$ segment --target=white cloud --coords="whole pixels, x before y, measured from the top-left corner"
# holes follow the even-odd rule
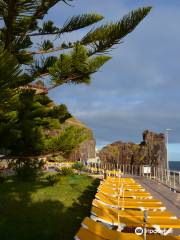
[[[148,0],[148,5],[154,4],[154,8],[152,12],[140,25],[135,31],[125,38],[124,43],[111,52],[113,59],[103,67],[101,71],[93,76],[93,83],[89,86],[64,86],[54,91],[50,94],[56,101],[65,103],[73,114],[78,117],[86,123],[94,130],[98,145],[120,139],[125,140],[130,140],[139,142],[141,139],[141,134],[144,129],[149,128],[155,131],[164,131],[165,128],[170,127],[174,129],[170,141],[175,142],[180,142],[180,105],[179,107],[180,97],[179,93],[180,85],[179,77],[180,73],[179,47],[180,39],[180,34],[177,24],[180,20],[179,10],[176,5],[177,1],[165,3],[161,1]],[[95,11],[106,15],[108,20],[118,18],[133,8],[140,6],[147,5],[147,1],[142,0],[138,1],[126,1],[108,0],[103,2],[95,0],[79,0],[73,3],[77,6],[69,9],[68,7],[59,8],[62,15],[59,20],[65,19],[65,13],[71,14],[74,13]],[[78,37],[84,32],[80,32],[72,38]]]

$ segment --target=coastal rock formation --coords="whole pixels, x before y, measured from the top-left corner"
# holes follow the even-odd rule
[[[119,141],[115,142],[104,147],[99,153],[100,159],[104,162],[114,163],[125,164],[136,165],[147,164],[153,166],[162,166],[166,167],[166,160],[167,156],[166,152],[165,135],[161,133],[160,134],[152,132],[148,131],[150,130],[145,130],[143,133],[143,140],[140,144],[130,143],[132,142],[126,143]]]
[[[96,142],[93,135],[93,131],[86,126],[86,125],[75,118],[74,117],[69,119],[65,122],[66,127],[68,126],[72,126],[81,127],[85,128],[89,134],[89,139],[86,140],[79,145],[70,155],[68,160],[73,161],[77,161],[82,160],[80,161],[85,161],[89,158],[95,158],[96,152]]]
[[[95,158],[95,149],[96,143],[94,138],[93,138],[89,140],[87,140],[81,143],[79,147],[72,152],[69,158],[70,161],[85,161],[89,158]]]

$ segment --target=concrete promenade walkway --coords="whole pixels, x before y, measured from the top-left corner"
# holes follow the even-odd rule
[[[133,176],[133,178],[143,186],[154,198],[158,199],[166,206],[167,210],[168,211],[172,212],[176,217],[180,218],[180,193],[176,193],[172,191],[166,186],[163,185],[154,180],[148,179],[143,177]],[[180,229],[178,230],[174,230],[174,233],[178,235],[180,235]]]

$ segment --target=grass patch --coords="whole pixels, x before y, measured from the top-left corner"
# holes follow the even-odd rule
[[[72,240],[74,235],[80,226],[80,224],[84,217],[89,215],[92,201],[94,197],[98,183],[98,181],[86,176],[78,175],[62,177],[60,181],[52,186],[48,186],[45,174],[41,178],[34,182],[19,182],[10,177],[6,182],[0,184],[0,238],[4,240],[51,240]]]

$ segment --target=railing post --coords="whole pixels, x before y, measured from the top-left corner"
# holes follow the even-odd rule
[[[176,187],[176,172],[174,170],[174,190]]]
[[[166,185],[168,185],[167,176],[167,169],[165,169],[165,179]]]
[[[164,183],[164,173],[163,168],[161,169],[162,175],[161,182]]]

